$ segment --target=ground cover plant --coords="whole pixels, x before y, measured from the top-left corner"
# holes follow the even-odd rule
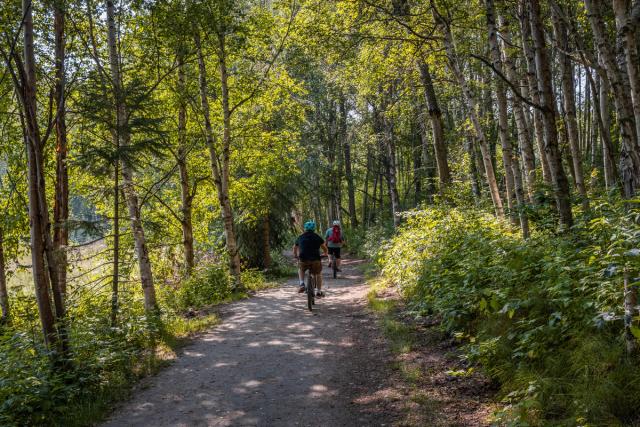
[[[637,351],[628,352],[625,338],[624,277],[636,277],[639,265],[635,253],[639,228],[635,220],[638,211],[622,209],[617,201],[598,203],[591,214],[580,219],[570,236],[539,230],[526,240],[491,215],[472,209],[445,209],[431,208],[408,213],[406,225],[383,248],[377,260],[384,277],[398,287],[415,315],[437,317],[444,329],[466,345],[466,355],[471,361],[479,363],[502,387],[503,409],[497,416],[500,422],[522,425],[558,424],[575,425],[629,424],[636,421],[640,392],[640,372]],[[634,326],[638,315],[634,310]]]

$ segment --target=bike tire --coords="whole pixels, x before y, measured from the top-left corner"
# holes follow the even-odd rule
[[[332,264],[333,278],[336,279],[337,277],[337,259],[335,255],[332,255]]]
[[[309,311],[313,311],[313,306],[315,303],[315,279],[311,273],[310,271],[306,292],[307,294],[307,301],[308,309]]]

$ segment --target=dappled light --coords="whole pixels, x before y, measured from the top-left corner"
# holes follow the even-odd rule
[[[315,420],[314,425],[337,425],[355,423],[373,422],[374,418],[366,418],[367,414],[376,415],[376,406],[389,392],[377,391],[385,387],[384,382],[374,382],[361,370],[345,375],[354,363],[363,363],[360,354],[352,361],[353,333],[367,324],[362,317],[353,316],[362,309],[353,305],[354,300],[363,298],[367,288],[357,270],[345,263],[346,275],[337,280],[325,277],[327,297],[318,301],[314,316],[307,312],[304,297],[296,293],[296,282],[290,282],[279,290],[259,292],[254,298],[225,307],[224,323],[201,338],[197,343],[184,349],[173,366],[149,381],[136,395],[133,402],[118,410],[117,415],[104,426],[145,425],[178,425],[186,419],[188,424],[231,425],[286,425],[309,416]],[[354,383],[367,385],[357,396],[352,395]]]
[[[597,426],[640,425],[640,0],[0,0],[0,426],[185,425],[250,426]]]

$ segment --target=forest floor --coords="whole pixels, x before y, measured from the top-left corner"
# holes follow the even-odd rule
[[[184,347],[173,364],[155,376],[144,379],[135,389],[131,400],[118,406],[103,426],[341,426],[484,425],[489,406],[486,384],[470,377],[458,376],[454,381],[438,380],[450,357],[447,348],[413,348],[411,353],[399,354],[391,350],[379,319],[369,308],[367,298],[369,287],[362,272],[363,261],[346,261],[338,279],[330,279],[325,269],[324,281],[327,297],[318,300],[313,314],[306,309],[306,298],[297,292],[297,280],[293,278],[278,288],[258,292],[254,297],[220,307],[221,324]],[[433,367],[421,367],[419,372],[427,379],[409,381],[405,369],[407,358]]]

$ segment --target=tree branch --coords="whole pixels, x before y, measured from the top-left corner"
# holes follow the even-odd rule
[[[470,54],[471,57],[480,61],[492,70],[499,77],[506,83],[508,84],[515,96],[528,105],[541,111],[544,109],[541,105],[535,103],[530,100],[522,95],[519,88],[512,83],[508,78],[491,63],[485,58],[481,56],[473,54]]]
[[[284,49],[284,45],[289,36],[295,19],[298,13],[299,9],[296,8],[296,1],[294,0],[293,3],[293,10],[285,33],[276,52],[259,81],[248,96],[240,100],[237,104],[230,108],[229,115],[231,115],[241,106],[253,98],[264,83],[276,61]]]

